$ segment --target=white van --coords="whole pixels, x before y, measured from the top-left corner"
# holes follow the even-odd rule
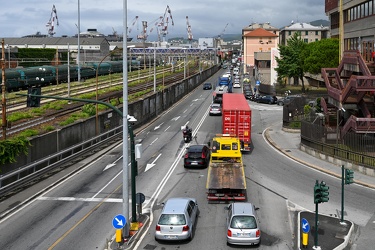
[[[238,75],[239,73],[239,67],[238,69],[237,67],[233,69],[233,75]]]

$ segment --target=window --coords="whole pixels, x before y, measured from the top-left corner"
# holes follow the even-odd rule
[[[305,35],[308,35],[308,31],[305,31]]]
[[[161,225],[185,225],[186,223],[185,216],[182,214],[162,214],[159,220],[158,224]]]
[[[319,31],[315,31],[315,35],[319,35]]]
[[[230,227],[236,229],[253,229],[257,228],[257,224],[255,218],[252,216],[234,216],[232,219]]]

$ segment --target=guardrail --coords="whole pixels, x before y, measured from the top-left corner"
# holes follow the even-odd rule
[[[107,132],[88,140],[61,151],[52,155],[16,170],[5,175],[0,175],[0,196],[4,196],[9,192],[23,186],[27,183],[61,166],[67,162],[75,159],[91,151],[97,150],[98,147],[107,143],[110,142],[113,144],[114,139],[122,140],[122,130],[123,126],[119,126]]]

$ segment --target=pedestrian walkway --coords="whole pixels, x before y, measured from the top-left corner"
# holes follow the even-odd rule
[[[277,149],[284,154],[289,157],[301,163],[309,166],[313,168],[331,175],[341,178],[342,172],[341,164],[335,164],[333,163],[314,156],[303,151],[300,146],[301,139],[299,130],[288,130],[282,128],[282,123],[280,122],[266,129],[265,134],[266,139]],[[375,177],[364,174],[356,171],[354,174],[354,179],[355,183],[370,187],[375,189]],[[318,157],[323,155],[319,153],[317,153]],[[342,164],[345,166],[345,163]]]

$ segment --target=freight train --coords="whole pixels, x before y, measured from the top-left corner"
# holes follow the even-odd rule
[[[11,92],[15,91],[24,90],[34,86],[48,86],[48,85],[64,83],[68,82],[68,65],[64,64],[64,65],[53,66],[49,65],[18,68],[5,69],[5,87],[7,92]],[[107,62],[97,63],[91,62],[80,66],[80,79],[83,80],[96,77],[96,72],[98,69],[98,75],[106,75],[116,73],[122,73],[123,69],[123,61],[109,61]],[[69,78],[71,82],[78,80],[78,65],[69,65]],[[128,67],[137,68],[135,69],[141,68],[141,61],[139,60],[129,60]],[[0,84],[2,84],[2,80],[0,76]],[[3,90],[0,87],[0,92]]]

